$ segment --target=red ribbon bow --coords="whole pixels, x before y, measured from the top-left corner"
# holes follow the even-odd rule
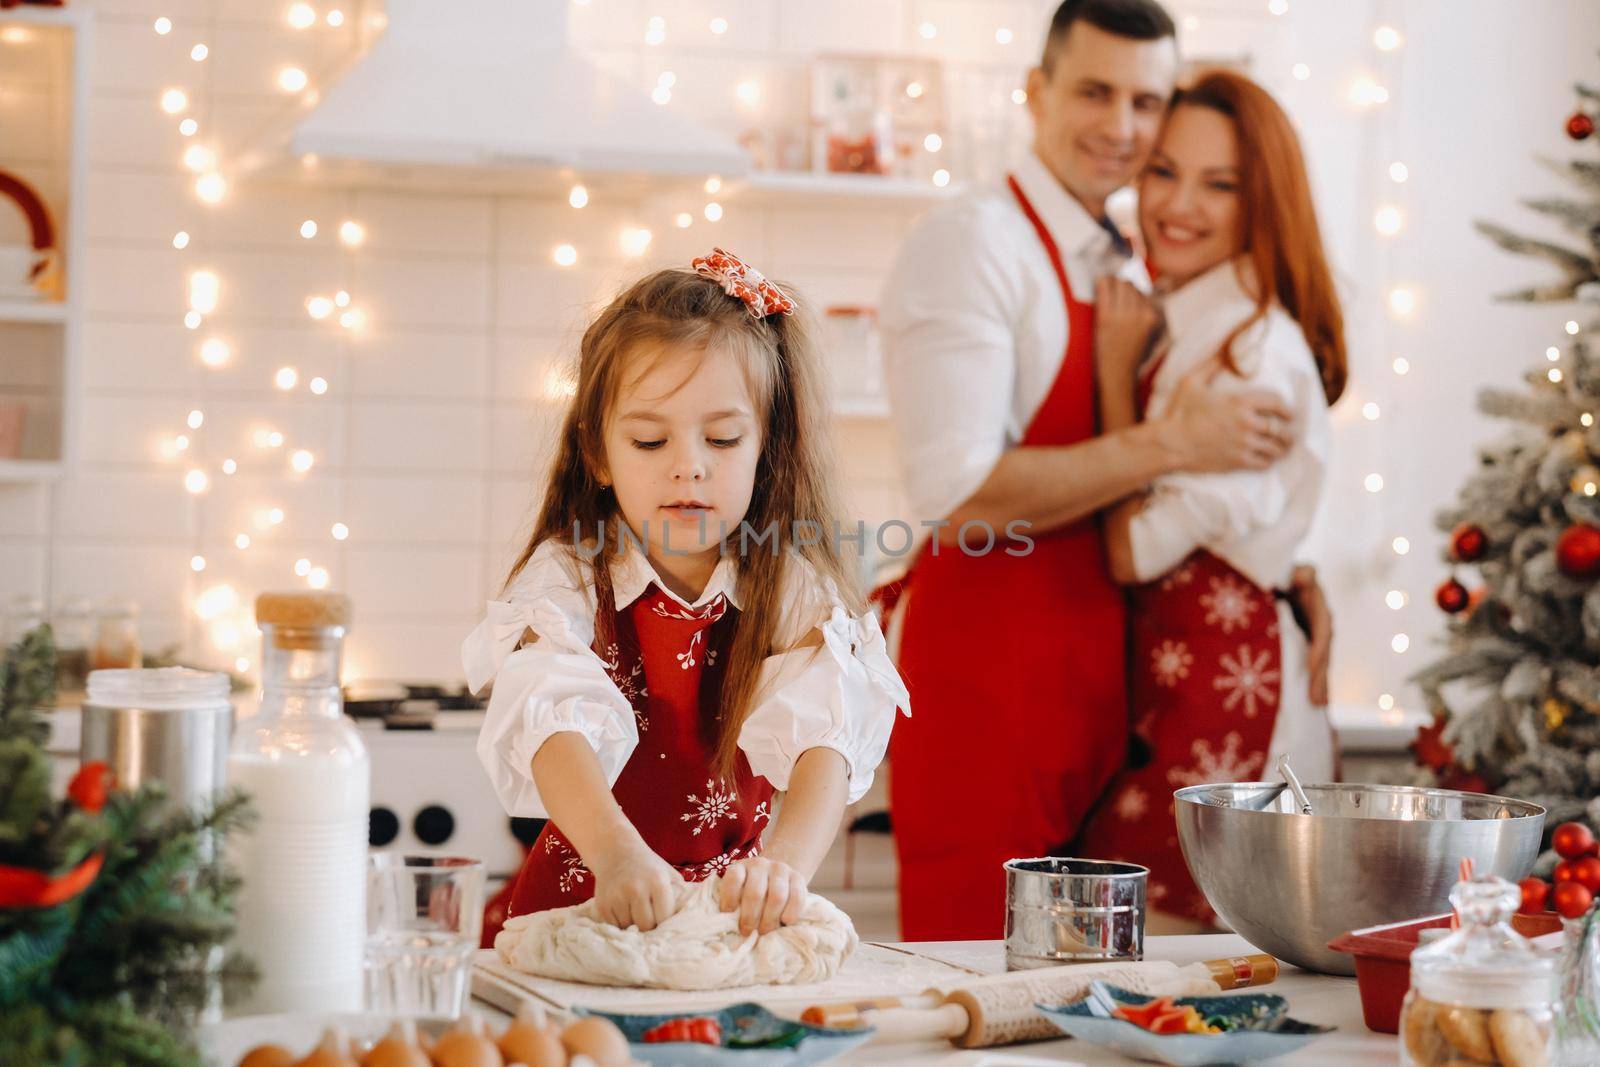
[[[762,318],[774,314],[790,314],[794,308],[793,300],[755,268],[734,255],[720,248],[715,248],[710,255],[694,259],[691,264],[697,273],[716,281],[727,294],[743,301],[752,316]]]

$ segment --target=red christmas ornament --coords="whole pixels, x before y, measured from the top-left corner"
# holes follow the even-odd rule
[[[1575,141],[1582,141],[1594,134],[1596,128],[1594,120],[1583,111],[1577,111],[1567,119],[1565,127],[1567,135]]]
[[[1585,856],[1596,843],[1596,839],[1589,827],[1584,824],[1576,822],[1566,822],[1556,827],[1552,834],[1551,846],[1564,860],[1574,860]]]
[[[1566,529],[1559,537],[1556,546],[1557,563],[1564,574],[1577,579],[1586,580],[1600,576],[1600,529],[1584,524],[1577,524]]]
[[[82,765],[67,787],[67,795],[77,806],[87,812],[96,813],[102,809],[114,784],[114,777],[107,763],[96,761]]]
[[[1567,882],[1577,881],[1577,860],[1569,859],[1558,863],[1552,871],[1552,882],[1557,885]]]
[[[1556,911],[1565,918],[1578,919],[1586,914],[1593,902],[1593,894],[1581,884],[1574,881],[1557,884],[1553,891],[1553,898]]]
[[[1587,856],[1573,862],[1573,879],[1593,893],[1600,893],[1600,858]]]
[[[1539,914],[1545,910],[1551,886],[1543,880],[1535,877],[1527,877],[1519,883],[1521,894],[1521,904],[1519,911],[1523,914]]]
[[[1457,527],[1451,535],[1451,551],[1454,558],[1461,562],[1474,562],[1482,558],[1487,548],[1487,538],[1482,529],[1474,524],[1464,523]]]
[[[1440,609],[1448,614],[1455,614],[1461,612],[1468,606],[1470,598],[1468,591],[1457,579],[1452,578],[1447,580],[1438,587],[1435,595],[1436,603]]]
[[[1451,765],[1454,759],[1453,748],[1442,740],[1445,722],[1437,717],[1432,724],[1420,727],[1411,747],[1418,765],[1442,772]]]

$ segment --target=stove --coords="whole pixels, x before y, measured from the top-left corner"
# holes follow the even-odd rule
[[[507,817],[474,751],[483,716],[483,703],[459,687],[398,683],[361,682],[345,687],[345,712],[357,722],[373,762],[369,842],[374,851],[441,851],[484,859],[491,880],[514,876],[543,821]]]

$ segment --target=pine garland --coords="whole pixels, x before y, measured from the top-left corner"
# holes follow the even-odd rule
[[[43,747],[49,727],[36,710],[52,703],[55,672],[53,643],[47,626],[27,634],[0,662],[0,864],[59,876],[98,854],[103,865],[82,893],[53,907],[0,909],[0,1065],[42,1067],[202,1067],[192,1028],[218,987],[230,998],[255,978],[248,960],[221,951],[234,930],[233,902],[239,882],[218,859],[226,833],[249,822],[248,802],[232,792],[202,810],[176,810],[156,784],[109,795],[103,807],[50,797],[50,763]]]

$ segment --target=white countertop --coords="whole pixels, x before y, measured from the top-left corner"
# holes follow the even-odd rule
[[[1332,1067],[1359,1067],[1366,1064],[1394,1065],[1398,1059],[1397,1037],[1370,1032],[1363,1024],[1355,979],[1323,976],[1286,966],[1276,982],[1261,989],[1287,997],[1294,1018],[1338,1028],[1298,1052],[1270,1062],[1275,1064]],[[959,1050],[945,1042],[882,1044],[869,1043],[832,1062],[841,1064],[908,1065],[942,1065],[946,1067],[1058,1067],[1069,1064],[1125,1064],[1134,1062],[1116,1053],[1064,1039],[993,1049]],[[1147,958],[1184,964],[1257,952],[1237,935],[1211,935],[1149,938],[1146,943]],[[1003,942],[916,943],[915,952],[988,973],[1004,972]],[[501,1025],[510,1017],[483,1001],[474,1001],[472,1009]]]

